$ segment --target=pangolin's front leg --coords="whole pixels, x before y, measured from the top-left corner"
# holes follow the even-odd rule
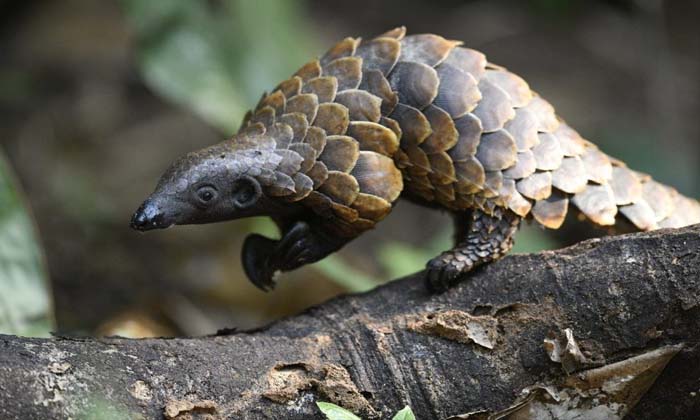
[[[274,275],[276,271],[290,271],[310,263],[316,262],[339,249],[352,239],[330,234],[320,225],[308,223],[304,221],[298,221],[284,226],[281,240],[274,240],[258,234],[249,235],[244,242],[242,253],[244,269],[250,280],[259,288],[265,291],[271,290],[275,286]]]
[[[435,291],[442,291],[455,284],[459,277],[479,265],[501,258],[512,248],[514,242],[513,237],[519,226],[521,217],[508,210],[496,208],[492,216],[476,209],[469,212],[462,212],[455,214],[455,223],[456,227],[455,238],[455,247],[432,259],[427,265],[427,272],[426,277],[429,288]]]

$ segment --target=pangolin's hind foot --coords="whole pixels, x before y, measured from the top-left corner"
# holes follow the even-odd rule
[[[479,265],[496,260],[505,255],[513,247],[513,236],[518,229],[521,218],[508,210],[495,209],[491,215],[478,210],[472,211],[470,215],[462,213],[455,215],[456,232],[455,237],[456,246],[429,261],[426,268],[426,281],[429,289],[436,292],[444,291],[459,282],[466,274]]]

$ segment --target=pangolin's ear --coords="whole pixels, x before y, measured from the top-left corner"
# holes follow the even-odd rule
[[[258,181],[254,178],[246,175],[235,180],[232,190],[232,196],[233,204],[239,209],[246,209],[250,208],[256,204],[262,195],[262,190]]]

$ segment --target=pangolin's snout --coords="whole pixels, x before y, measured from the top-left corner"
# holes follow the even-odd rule
[[[160,229],[168,227],[172,224],[166,218],[164,213],[158,204],[150,200],[146,200],[139,208],[132,217],[130,224],[131,228],[141,231],[146,231],[154,229]]]

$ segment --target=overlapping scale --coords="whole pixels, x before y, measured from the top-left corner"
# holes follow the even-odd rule
[[[268,127],[275,123],[275,111],[273,107],[267,106],[263,106],[262,108],[253,113],[249,121],[250,125],[251,124],[258,122],[262,124],[263,126]]]
[[[327,135],[337,135],[344,134],[346,131],[350,120],[348,108],[338,103],[324,103],[319,105],[315,121],[314,121],[313,125],[324,130]]]
[[[613,167],[612,177],[609,183],[613,191],[615,197],[615,201],[618,206],[635,203],[642,197],[642,184],[634,173],[626,167]]]
[[[351,204],[359,192],[360,188],[357,179],[349,174],[344,172],[329,170],[327,179],[325,181],[317,190],[335,202],[347,206]]]
[[[360,192],[352,203],[352,208],[358,211],[360,217],[370,220],[378,221],[384,218],[392,209],[391,203],[385,199],[372,194],[364,193]]]
[[[394,110],[390,117],[398,123],[402,132],[401,144],[407,147],[421,144],[433,131],[425,115],[415,108],[411,106],[399,103]]]
[[[472,111],[476,107],[478,102],[482,99],[481,93],[477,86],[477,81],[473,76],[452,65],[443,63],[436,68],[440,83],[437,96],[434,101],[435,105],[443,109],[449,113],[452,118],[458,118]]]
[[[433,105],[429,105],[423,112],[430,125],[432,132],[420,145],[427,153],[436,153],[445,151],[450,149],[456,145],[459,137],[459,135],[454,122],[448,113],[440,107]]]
[[[518,192],[515,186],[515,181],[512,179],[504,179],[502,185],[501,194],[507,197],[506,206],[516,214],[522,217],[526,217],[529,213],[533,205]]]
[[[294,138],[294,133],[291,126],[287,124],[281,123],[274,123],[271,127],[267,129],[267,135],[274,139],[276,143],[276,147],[282,149],[287,148],[291,143]]]
[[[358,88],[362,77],[362,59],[358,57],[345,57],[334,60],[324,66],[323,67],[323,75],[337,78],[338,91]]]
[[[301,156],[302,160],[299,171],[305,173],[309,171],[312,167],[316,161],[317,154],[313,147],[306,143],[296,143],[289,145],[289,150],[294,152]]]
[[[354,55],[360,40],[352,37],[347,37],[332,47],[321,57],[320,62],[321,66],[324,66],[334,60]]]
[[[615,216],[617,213],[617,208],[612,190],[608,185],[588,185],[587,188],[573,196],[572,203],[583,213],[594,222],[603,226],[615,225]]]
[[[293,132],[293,136],[292,143],[301,142],[305,138],[309,125],[305,114],[295,112],[282,115],[278,118],[278,122],[286,124],[290,126]]]
[[[315,120],[315,119],[319,104],[318,97],[314,94],[309,93],[307,94],[300,94],[293,97],[286,102],[286,111],[291,114],[298,113],[305,115],[307,123]]]
[[[689,199],[677,193],[673,198],[673,203],[674,209],[673,213],[659,223],[659,226],[663,228],[677,228],[689,225],[695,223],[700,223],[700,206],[696,200]]]
[[[536,118],[538,122],[538,131],[543,132],[554,132],[558,127],[559,123],[553,106],[539,96],[534,96],[526,106],[525,109],[529,110]]]
[[[300,171],[302,165],[303,159],[299,154],[291,150],[285,149],[278,149],[274,152],[282,158],[278,164],[276,169],[277,171],[289,176],[292,176]]]
[[[586,170],[580,158],[576,157],[567,157],[562,160],[561,166],[552,172],[552,185],[565,192],[573,194],[580,192],[585,189],[588,182],[588,178]]]
[[[524,196],[536,200],[543,200],[549,197],[552,191],[552,176],[550,172],[539,172],[516,182],[516,189]]]
[[[539,143],[531,149],[535,158],[537,164],[537,168],[541,170],[555,170],[559,168],[564,156],[559,144],[559,142],[557,138],[551,134],[547,133],[540,133],[538,137],[539,139]]]
[[[279,171],[275,173],[275,178],[274,182],[270,185],[266,187],[266,190],[269,195],[279,197],[288,196],[295,193],[295,184],[293,179],[289,176]]]
[[[319,103],[333,102],[338,88],[338,82],[335,77],[327,76],[319,77],[309,80],[303,87],[301,91],[304,93],[311,93],[316,95]]]
[[[450,41],[440,36],[432,34],[420,34],[418,35],[412,35],[404,37],[401,41],[401,53],[399,59],[400,61],[421,63],[431,67],[433,67],[445,60],[448,55],[453,48],[461,44],[461,42],[455,41]]]
[[[518,108],[526,106],[532,100],[532,93],[527,83],[520,77],[514,74],[504,70],[487,70],[484,75],[484,78],[499,87],[509,95],[511,100],[512,106]]]
[[[307,63],[298,70],[293,76],[299,77],[303,82],[307,82],[309,80],[320,76],[322,71],[320,63],[318,60],[314,60]]]
[[[514,111],[516,112],[514,118],[506,123],[504,128],[514,137],[518,151],[522,151],[529,150],[533,147],[539,144],[538,129],[539,122],[533,113],[526,108],[520,108]]]
[[[256,108],[256,109],[260,109],[264,107],[264,106],[268,106],[274,109],[276,115],[282,115],[285,111],[286,98],[282,91],[277,90],[271,94],[266,96],[261,99]]]
[[[649,204],[644,200],[642,199],[633,204],[624,206],[619,208],[620,213],[623,215],[639,229],[645,231],[656,229],[658,228],[655,212]]]
[[[534,219],[545,227],[552,229],[557,229],[564,223],[568,209],[569,198],[565,194],[557,190],[553,190],[551,195],[544,199],[537,201],[531,211]]]
[[[317,156],[321,154],[321,153],[325,147],[326,141],[326,134],[323,129],[318,127],[313,126],[308,128],[306,136],[304,139],[304,143],[309,144],[316,152]],[[290,132],[291,134],[291,127]]]
[[[314,164],[310,170],[305,173],[311,180],[312,178],[314,188],[317,189],[324,183],[328,176],[328,170],[323,162],[318,161],[314,163]]]
[[[294,96],[300,92],[303,82],[300,76],[294,76],[293,77],[280,83],[275,89],[280,91],[284,94],[286,98],[290,98]]]
[[[292,178],[295,184],[294,188],[295,192],[289,196],[285,197],[288,201],[295,202],[303,199],[309,195],[313,189],[313,183],[312,179],[303,173],[297,172]]]
[[[557,137],[563,154],[570,157],[577,156],[581,156],[585,151],[586,143],[577,132],[564,123],[561,123],[557,129],[553,134]]]
[[[482,130],[481,122],[477,117],[472,114],[468,114],[453,121],[458,134],[458,138],[457,143],[447,152],[454,161],[460,161],[465,160],[475,155],[481,138]]]
[[[529,150],[517,153],[516,163],[503,172],[504,177],[512,179],[520,179],[525,178],[535,173],[537,166],[534,154]]]
[[[581,156],[582,161],[584,165],[589,180],[601,184],[607,183],[612,178],[612,166],[607,156],[596,148],[592,147],[587,147],[585,151]]]
[[[487,61],[485,55],[482,53],[472,49],[461,47],[457,47],[452,49],[443,63],[452,65],[472,75],[477,81],[481,79],[485,71]]]
[[[500,190],[502,186],[504,179],[501,171],[486,171],[485,178],[483,196],[487,198],[497,197]]]
[[[357,50],[356,55],[362,58],[363,62],[363,71],[369,71],[376,70],[386,75],[391,71],[398,60],[401,49],[401,45],[399,41],[393,38],[387,37],[380,37],[368,42],[362,43]]]
[[[481,121],[484,132],[488,133],[502,129],[507,122],[515,117],[515,113],[509,95],[502,89],[486,79],[480,79],[478,86],[480,93],[481,91],[482,98],[473,112]]]
[[[360,88],[380,98],[381,100],[381,114],[386,115],[391,114],[398,102],[398,96],[392,89],[388,81],[380,71],[376,70],[367,70],[363,72],[363,77]]]
[[[429,105],[436,97],[438,93],[439,80],[437,72],[431,67],[423,63],[413,62],[401,61],[396,64],[394,69],[389,76],[389,81],[392,88],[398,95],[400,103],[414,107],[420,110]]]
[[[456,176],[464,194],[474,193],[483,189],[485,182],[485,169],[476,158],[470,158],[466,160],[454,162],[455,168],[455,176]]]
[[[347,135],[357,140],[361,150],[367,150],[376,152],[389,157],[392,157],[399,147],[399,141],[395,133],[387,127],[377,123],[362,121],[354,121],[350,123],[347,131]]]
[[[499,130],[494,132],[483,135],[477,149],[476,157],[481,163],[487,171],[492,171],[505,169],[515,164],[517,157],[517,149],[513,138],[506,130]]]
[[[403,39],[405,36],[406,32],[406,28],[405,26],[401,26],[396,28],[395,28],[381,34],[376,37],[375,39],[383,38],[384,37],[391,38],[395,39],[399,41]]]
[[[381,99],[378,97],[364,90],[356,89],[352,89],[339,92],[336,96],[335,102],[343,105],[348,109],[350,119],[356,121],[365,121],[378,122],[381,117]]]
[[[442,185],[451,183],[456,181],[455,168],[454,164],[447,153],[443,152],[431,153],[427,155],[430,166],[430,173],[429,177],[434,185]]]
[[[402,174],[396,167],[392,159],[375,152],[369,151],[361,151],[351,174],[357,181],[362,192],[382,198],[391,203],[397,199],[403,188]]]
[[[660,222],[672,214],[675,208],[673,197],[675,195],[675,191],[657,182],[651,180],[644,183],[642,189],[642,195],[644,200],[649,204],[655,215],[655,221]]]
[[[320,155],[318,159],[325,164],[327,168],[331,171],[349,172],[354,167],[360,152],[358,141],[349,136],[339,135],[327,136],[326,145],[323,151]]]

